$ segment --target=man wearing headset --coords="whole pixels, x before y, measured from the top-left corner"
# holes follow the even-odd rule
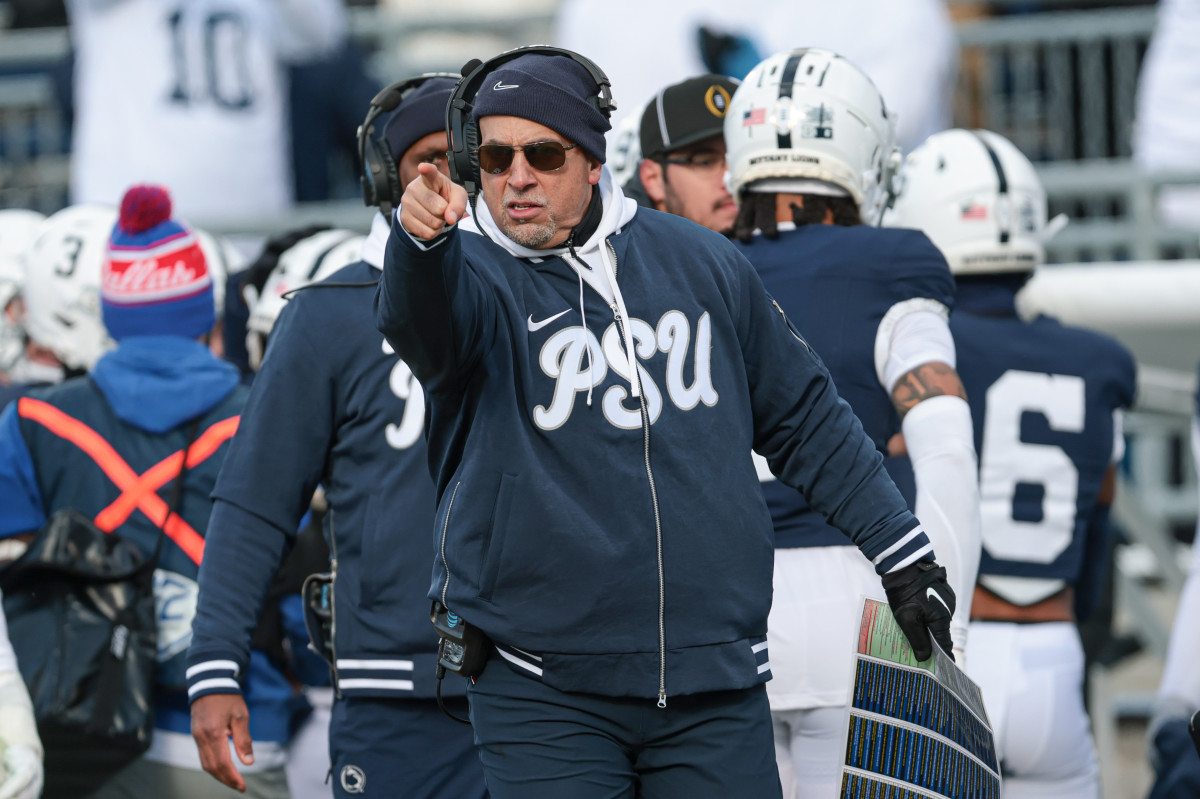
[[[429,627],[427,592],[434,499],[423,436],[424,400],[421,388],[372,324],[370,305],[389,229],[383,215],[378,215],[359,261],[294,296],[279,316],[245,410],[242,425],[216,484],[206,563],[199,576],[200,591],[188,672],[193,731],[205,770],[233,789],[244,789],[227,739],[244,765],[254,760],[238,675],[244,672],[250,638],[282,555],[296,535],[315,488],[321,484],[330,508],[325,517],[325,534],[333,556],[331,669],[336,694],[329,734],[333,796],[482,797],[487,794],[469,728],[442,715],[435,696],[433,635]],[[400,180],[412,181],[420,164],[446,169],[445,108],[454,82],[441,76],[391,86],[373,101],[372,113],[395,107],[378,144],[366,140],[367,202],[390,209],[398,200]],[[447,685],[445,703],[465,715],[462,684]]]
[[[749,450],[761,452],[777,475],[851,536],[882,575],[889,599],[918,657],[930,656],[932,636],[947,652],[954,599],[925,534],[884,472],[881,459],[817,358],[766,293],[750,265],[723,236],[680,218],[635,206],[603,165],[611,99],[605,76],[587,59],[554,47],[515,50],[467,71],[450,102],[451,171],[466,188],[425,164],[406,189],[388,244],[376,301],[377,323],[425,387],[430,405],[427,435],[439,501],[433,586],[443,665],[468,676],[472,723],[491,797],[780,797],[764,682],[770,678],[766,632],[774,538]],[[482,200],[466,218],[472,190],[481,184]]]

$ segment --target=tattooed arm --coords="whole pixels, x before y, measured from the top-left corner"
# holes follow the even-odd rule
[[[976,458],[971,418],[965,390],[952,362],[934,360],[923,363],[902,374],[891,387],[891,399],[902,421],[903,437],[895,443],[906,449],[912,462],[917,491],[914,511],[938,553],[939,562],[946,567],[949,581],[958,599],[951,627],[956,659],[963,664],[970,613],[979,562],[981,542]]]
[[[945,363],[933,361],[920,365],[900,377],[891,392],[892,402],[902,420],[919,402],[938,396],[952,396],[966,400],[966,393],[958,374],[953,367]]]

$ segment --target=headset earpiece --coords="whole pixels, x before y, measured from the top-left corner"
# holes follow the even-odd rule
[[[398,166],[384,137],[375,135],[374,122],[380,115],[392,112],[399,107],[407,95],[429,80],[437,78],[458,79],[450,73],[427,73],[416,77],[396,82],[384,88],[371,100],[366,116],[357,133],[364,203],[368,206],[377,206],[386,218],[390,219],[393,210],[399,206],[404,190],[398,171]]]

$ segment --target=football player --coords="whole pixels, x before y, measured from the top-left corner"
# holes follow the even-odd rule
[[[135,180],[148,178],[171,185],[179,216],[197,223],[229,222],[282,213],[293,201],[287,110],[286,65],[324,56],[342,41],[346,27],[344,4],[336,0],[224,0],[218,3],[177,0],[68,0],[67,6],[74,49],[74,121],[70,180],[72,202],[109,202]],[[136,124],[113,124],[114,119],[136,120]]]
[[[1126,348],[1102,334],[1066,326],[1044,315],[1026,322],[1016,314],[1016,294],[1044,260],[1044,242],[1065,220],[1047,221],[1046,195],[1032,164],[1010,141],[990,131],[951,130],[933,135],[907,157],[901,175],[901,189],[885,224],[922,229],[945,255],[958,284],[950,324],[959,357],[959,371],[970,402],[978,453],[983,552],[972,610],[966,669],[982,690],[1000,754],[1005,799],[1100,796],[1099,771],[1082,694],[1084,659],[1076,622],[1086,618],[1095,605],[1106,562],[1109,508],[1113,499],[1116,463],[1123,453],[1121,413],[1134,400],[1135,362]]]
[[[36,238],[26,254],[22,294],[25,347],[13,368],[14,383],[0,390],[0,405],[38,386],[60,383],[63,379],[85,373],[114,344],[102,322],[99,291],[108,238],[117,219],[117,211],[109,206],[81,205],[66,208],[54,214],[39,225]]]
[[[941,254],[922,233],[877,228],[898,158],[891,112],[870,79],[856,65],[830,51],[807,49],[777,53],[759,64],[737,88],[724,121],[730,187],[740,206],[733,233],[766,287],[828,367],[839,389],[882,455],[895,434],[905,432],[918,483],[915,509],[958,598],[951,627],[955,658],[961,661],[979,552],[979,517],[970,416],[947,323],[954,281]],[[883,599],[885,592],[873,568],[845,536],[808,507],[802,495],[776,481],[760,459],[762,486],[775,524],[776,548],[773,603],[768,627],[774,679],[767,684],[774,721],[777,760],[786,796],[833,797],[837,791],[845,750],[846,717],[862,596]]]
[[[16,382],[23,382],[23,376],[11,374],[24,352],[23,303],[21,293],[25,280],[25,270],[24,259],[35,238],[38,227],[45,217],[37,212],[20,209],[0,210],[0,385]]]

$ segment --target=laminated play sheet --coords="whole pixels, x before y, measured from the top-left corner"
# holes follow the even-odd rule
[[[993,735],[979,689],[954,662],[952,657],[936,647],[930,659],[918,662],[886,603],[867,599],[864,606],[859,632],[841,794],[842,799],[1000,799],[1000,776]]]

